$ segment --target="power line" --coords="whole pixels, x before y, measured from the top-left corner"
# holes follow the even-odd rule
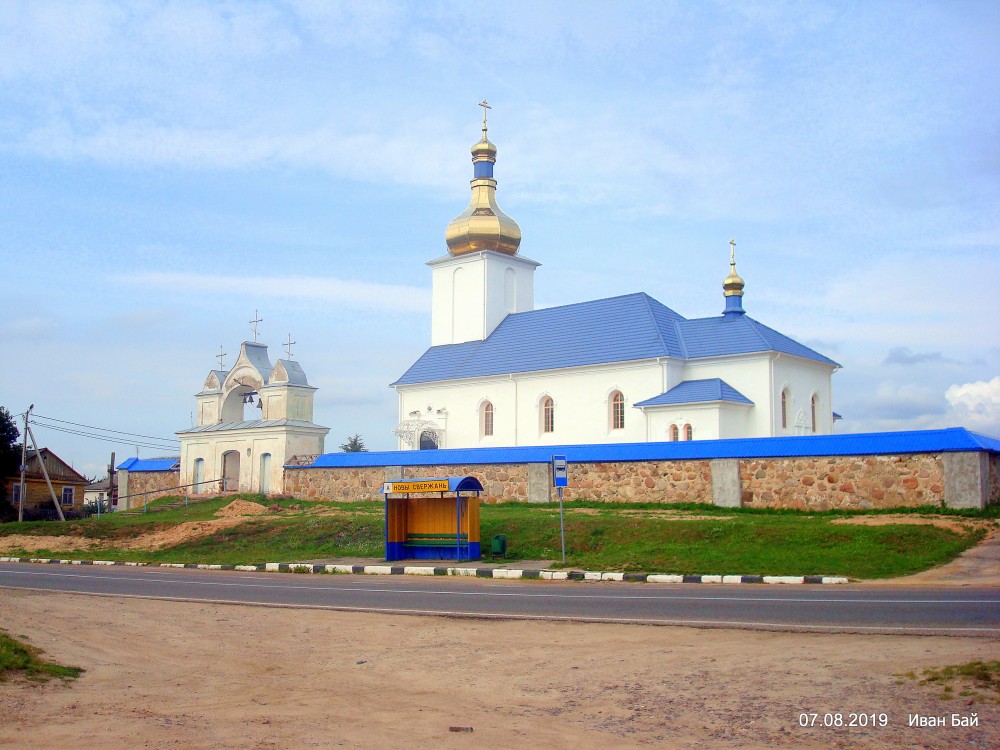
[[[154,440],[166,442],[180,442],[172,438],[168,439],[160,438],[159,437],[121,431],[84,424],[44,416],[35,413],[34,417],[61,423],[94,430],[137,437],[148,438]]]
[[[176,450],[177,446],[168,446],[141,441],[137,441],[121,438],[105,437],[89,433],[56,426],[42,423],[31,420],[30,423],[46,429],[57,431],[121,445],[126,445],[149,448],[154,450],[165,451]]]

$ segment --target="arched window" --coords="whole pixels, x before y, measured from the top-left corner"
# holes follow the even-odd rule
[[[554,400],[550,397],[545,397],[542,403],[542,431],[545,433],[550,433],[554,432]]]
[[[675,442],[679,440],[679,427],[675,424],[670,426],[669,433],[669,441]]]
[[[781,428],[788,428],[788,412],[790,399],[790,395],[787,388],[782,390],[780,399],[781,413]]]
[[[814,433],[817,431],[817,406],[818,398],[815,394],[810,398],[811,420],[811,428]]]
[[[610,407],[611,413],[610,415],[611,429],[624,429],[625,425],[625,400],[621,391],[615,391],[610,398]]]
[[[693,426],[689,423],[684,426],[684,438],[687,442],[693,440]]]
[[[481,434],[485,437],[489,437],[494,435],[494,408],[491,402],[485,401],[481,408]]]
[[[439,441],[437,432],[431,429],[427,429],[422,431],[419,438],[419,450],[434,450],[439,448]]]

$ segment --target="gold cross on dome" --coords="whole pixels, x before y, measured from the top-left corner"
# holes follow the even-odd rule
[[[216,357],[219,361],[220,370],[224,370],[224,358],[228,355],[224,351],[222,346],[220,344],[220,352]]]
[[[731,265],[735,265],[735,246],[736,244],[734,239],[731,239],[729,243],[731,248]]]
[[[292,353],[291,349],[292,345],[296,344],[298,342],[293,341],[289,332],[287,342],[285,342],[284,347],[287,353],[288,358],[292,360]]]
[[[485,99],[477,105],[483,107],[483,123],[482,130],[484,134],[487,132],[487,110],[492,108]]]
[[[256,344],[258,337],[258,324],[264,320],[260,319],[257,309],[255,309],[255,315],[254,319],[248,322],[251,324],[254,336],[254,341]]]

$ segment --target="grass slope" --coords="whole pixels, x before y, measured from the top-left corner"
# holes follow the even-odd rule
[[[928,510],[926,515],[970,522],[950,529],[927,525],[892,524],[875,526],[833,524],[836,519],[865,513],[725,509],[702,505],[605,504],[580,502],[566,504],[567,565],[574,568],[648,572],[777,575],[841,575],[856,578],[882,578],[910,574],[947,562],[982,539],[996,515],[995,507],[986,512]],[[377,502],[340,503],[266,499],[250,495],[242,498],[264,502],[274,509],[268,514],[247,517],[238,524],[158,550],[131,547],[146,535],[174,527],[179,523],[215,520],[215,513],[234,500],[228,496],[179,508],[133,516],[114,514],[66,523],[46,522],[0,525],[0,535],[73,536],[96,542],[95,548],[84,552],[34,551],[30,556],[92,558],[154,562],[190,562],[244,564],[354,557],[381,558],[383,554],[383,507]],[[503,533],[509,541],[508,559],[554,560],[560,557],[558,508],[553,504],[510,504],[481,506],[481,537],[487,550],[490,537]]]

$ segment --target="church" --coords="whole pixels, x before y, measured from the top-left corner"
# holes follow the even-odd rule
[[[498,149],[488,140],[485,101],[481,138],[472,148],[471,204],[446,227],[447,255],[427,262],[432,274],[431,346],[391,386],[398,394],[399,420],[395,432],[400,450],[421,449],[679,441],[833,433],[832,378],[840,364],[746,315],[743,305],[745,283],[736,271],[735,246],[731,240],[730,270],[722,285],[724,308],[720,316],[688,319],[643,292],[543,309],[534,308],[534,273],[541,264],[519,254],[520,226],[498,208],[493,171]]]

